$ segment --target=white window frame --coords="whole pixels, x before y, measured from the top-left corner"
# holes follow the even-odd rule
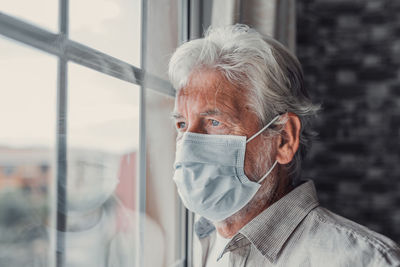
[[[67,128],[68,70],[67,66],[68,62],[73,62],[109,76],[140,86],[139,153],[137,191],[138,209],[139,214],[146,214],[146,161],[146,147],[145,140],[146,134],[144,125],[145,121],[145,87],[155,90],[162,94],[173,97],[175,96],[175,91],[169,82],[146,72],[144,64],[145,60],[142,52],[141,69],[128,63],[75,41],[69,39],[69,0],[59,0],[59,16],[58,33],[53,33],[42,28],[26,22],[13,16],[5,14],[0,11],[0,34],[13,40],[22,43],[58,57],[57,98],[57,115],[56,174],[57,185],[56,189],[57,199],[56,225],[58,230],[55,238],[57,246],[55,258],[57,267],[65,267],[65,257],[63,251],[65,241],[60,233],[66,230],[66,218],[65,213],[60,211],[66,210],[66,190],[64,185],[66,181],[67,159]],[[183,208],[181,223],[185,226],[182,230],[181,247],[178,257],[182,259],[177,266],[188,266],[188,246],[192,243],[188,241],[188,224],[187,213]],[[189,0],[180,0],[179,22],[180,41],[182,42],[188,39]],[[135,266],[143,266],[142,245],[144,240],[143,231],[144,217],[139,215],[137,246]],[[141,52],[146,44],[146,28],[147,0],[142,0],[142,37]]]

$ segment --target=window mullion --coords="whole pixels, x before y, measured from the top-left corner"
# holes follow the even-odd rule
[[[51,33],[36,26],[32,25],[13,17],[0,12],[0,34],[38,49],[56,56],[63,57],[67,60],[84,66],[116,78],[135,84],[142,85],[144,80],[146,80],[146,86],[166,95],[173,96],[176,93],[169,82],[154,75],[147,73],[143,70],[123,61],[74,41],[68,39],[66,35],[62,33],[58,34]]]
[[[136,230],[138,238],[135,240],[136,244],[136,266],[144,266],[144,253],[145,231],[146,203],[146,111],[146,83],[147,81],[144,76],[140,89],[139,112],[139,147],[138,170],[137,189],[136,193],[137,199],[137,209],[138,213],[137,220],[137,226]],[[146,67],[147,21],[147,0],[141,0],[141,46],[140,50],[141,60],[141,68],[145,73]]]
[[[65,236],[67,221],[66,213],[67,209],[67,197],[66,193],[67,175],[67,100],[68,96],[67,91],[67,60],[64,55],[60,55],[58,65],[58,81],[57,104],[57,159],[56,163],[57,169],[57,188],[56,199],[57,203],[56,222],[56,267],[65,267]],[[64,39],[68,39],[68,0],[60,0],[59,5],[59,25],[60,35]]]

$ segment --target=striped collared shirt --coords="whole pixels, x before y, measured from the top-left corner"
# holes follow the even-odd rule
[[[300,185],[260,214],[241,229],[227,244],[221,253],[220,257],[229,257],[229,266],[313,266],[317,267],[342,266],[400,266],[400,248],[393,241],[362,226],[346,219],[327,210],[319,205],[313,181],[307,181]],[[212,226],[203,218],[196,223],[195,228],[203,251],[199,266],[205,266],[207,255],[212,250],[216,232]]]

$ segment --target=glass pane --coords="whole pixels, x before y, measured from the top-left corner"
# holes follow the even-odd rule
[[[38,26],[49,30],[53,32],[58,32],[58,0],[37,0],[33,1],[27,0],[0,0],[0,11],[12,16],[25,20]]]
[[[139,87],[102,74],[75,64],[69,64],[68,71],[69,75],[68,120],[67,207],[68,211],[66,239],[66,266],[133,266],[135,260],[134,253],[136,221],[135,209],[135,190],[139,125]]]
[[[175,129],[170,117],[175,100],[171,97],[163,95],[148,88],[146,98],[146,109],[147,119],[146,124],[147,156],[146,206],[146,213],[148,218],[152,218],[151,221],[146,223],[144,227],[145,235],[145,242],[143,250],[144,262],[144,266],[182,266],[171,264],[180,262],[182,259],[179,254],[181,247],[182,235],[185,228],[180,216],[182,211],[178,203],[178,196],[175,185],[172,179],[175,150]],[[151,257],[155,253],[161,257]]]
[[[0,266],[31,266],[32,262],[39,262],[45,266],[52,256],[49,252],[52,246],[47,225],[52,224],[52,217],[55,213],[51,208],[54,201],[51,196],[55,174],[54,162],[56,125],[56,98],[57,60],[53,57],[2,38],[0,38],[0,68],[1,77],[0,82],[0,124],[2,125],[0,133]]]
[[[146,135],[147,145],[146,210],[147,216],[153,220],[153,226],[149,227],[147,223],[144,227],[145,239],[143,254],[143,260],[144,266],[183,266],[188,259],[185,258],[186,243],[185,236],[186,229],[185,222],[185,212],[180,202],[173,179],[173,165],[175,157],[175,145],[176,131],[170,117],[174,104],[174,98],[158,93],[150,88],[146,88]],[[167,72],[169,58],[177,47],[178,37],[178,6],[181,1],[167,0],[169,1],[148,0],[147,5],[147,22],[146,46],[144,50],[146,62],[146,70],[152,74],[167,80]],[[154,258],[154,250],[160,256]],[[163,231],[156,231],[159,227]]]
[[[77,0],[70,0],[70,37],[74,40],[113,56],[136,66],[140,66],[141,23],[141,0],[87,0],[83,1]]]

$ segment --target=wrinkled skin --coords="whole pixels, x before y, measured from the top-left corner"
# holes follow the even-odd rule
[[[217,70],[201,69],[192,72],[186,86],[179,91],[177,95],[173,115],[178,133],[179,140],[183,132],[189,132],[207,134],[241,135],[249,138],[260,130],[263,126],[255,113],[251,110],[245,89],[236,87],[232,84]],[[290,162],[298,148],[299,140],[300,121],[296,115],[290,113],[286,115],[288,119],[279,135],[269,136],[266,131],[247,144],[244,167],[245,173],[250,180],[257,181],[267,172],[276,159],[279,163],[265,180],[261,183],[261,187],[251,201],[243,208],[230,217],[222,221],[214,223],[220,235],[226,238],[230,238],[235,234],[246,224],[264,210],[291,190],[288,174],[284,165]]]

